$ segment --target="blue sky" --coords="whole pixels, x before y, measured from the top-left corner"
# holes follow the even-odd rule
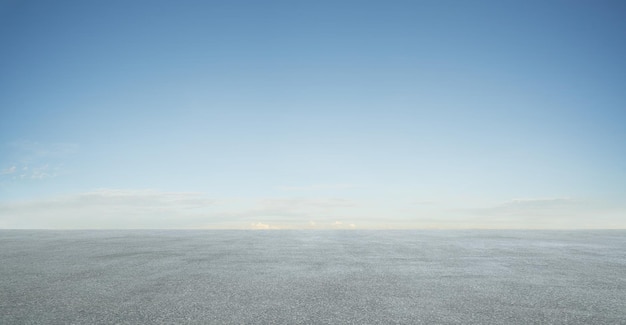
[[[620,1],[553,1],[5,1],[0,3],[0,228],[626,228],[626,6]]]

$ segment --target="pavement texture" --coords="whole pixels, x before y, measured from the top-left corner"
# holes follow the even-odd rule
[[[626,324],[626,231],[275,231],[37,231],[3,230],[0,234],[0,324]]]

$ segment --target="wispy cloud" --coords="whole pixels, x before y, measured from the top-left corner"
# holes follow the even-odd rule
[[[579,203],[578,201],[567,197],[561,198],[520,198],[511,200],[503,203],[500,207],[511,207],[529,209],[546,208],[550,208],[559,206],[575,204]]]
[[[265,223],[259,222],[255,223],[251,223],[250,227],[251,229],[266,230],[272,230],[281,229],[281,228],[277,226],[273,226]]]
[[[0,202],[0,225],[10,228],[76,228],[80,229],[91,228],[223,228],[256,229],[311,228],[327,229],[332,228],[353,228],[354,221],[343,216],[341,211],[355,206],[354,201],[338,198],[274,198],[243,200],[233,199],[215,199],[198,192],[166,192],[154,190],[98,189],[92,191],[50,198],[15,202]],[[343,220],[341,225],[332,222],[336,220]]]
[[[204,194],[196,192],[164,192],[148,189],[137,190],[117,189],[99,189],[81,194],[76,197],[81,199],[110,202],[122,202],[136,204],[145,204],[143,205],[155,204],[158,206],[171,205],[190,208],[204,206],[210,204],[214,204],[216,200],[206,197]]]
[[[37,199],[26,201],[0,203],[0,220],[6,227],[15,228],[181,228],[194,227],[204,215],[209,207],[216,203],[215,199],[208,198],[201,193],[185,192],[163,192],[152,190],[127,190],[101,189],[84,193],[63,196],[47,199]]]
[[[256,222],[250,223],[249,229],[269,230],[286,229],[357,229],[357,225],[354,223],[348,223],[341,221],[336,221],[332,222],[328,221],[320,222],[309,221],[308,223],[301,223],[295,222],[287,223],[283,223],[279,225],[273,223],[271,224],[264,222]]]
[[[228,220],[235,224],[245,222],[256,225],[254,228],[261,228],[266,224],[283,229],[295,228],[314,229],[326,229],[337,228],[333,223],[338,218],[344,218],[359,204],[355,201],[339,198],[266,198],[264,199],[256,199],[245,201],[220,213],[220,217]]]
[[[416,200],[418,201],[414,201],[413,204],[418,205],[435,205],[437,202],[434,200]]]
[[[612,206],[605,203],[565,197],[549,197],[547,198],[525,198],[513,199],[491,207],[470,209],[456,212],[467,213],[472,217],[466,220],[476,227],[499,228],[622,228],[626,226],[623,216],[625,210],[623,206]]]
[[[0,227],[15,228],[80,229],[93,228],[166,228],[307,229],[465,228],[626,228],[626,206],[622,204],[610,204],[566,197],[548,198],[513,199],[490,207],[467,209],[421,211],[411,214],[390,210],[393,206],[377,210],[366,201],[355,201],[342,198],[212,198],[198,192],[167,192],[155,190],[109,189],[98,189],[93,191],[42,199],[33,199],[25,201],[0,202]]]
[[[13,174],[17,171],[17,167],[16,166],[13,166],[0,170],[0,175],[6,175]]]
[[[337,229],[354,229],[356,228],[356,224],[352,223],[346,223],[342,221],[336,221],[331,224],[331,226],[332,228]]]
[[[68,156],[77,152],[79,148],[77,144],[67,143],[44,143],[24,140],[7,143],[4,159],[0,159],[0,165],[9,166],[3,169],[0,173],[4,180],[39,180],[57,177],[58,175],[62,174],[64,163]]]
[[[349,207],[354,206],[354,202],[350,200],[339,198],[275,198],[273,199],[264,199],[259,201],[258,206],[259,209],[263,210],[286,209],[291,210],[303,208],[319,208],[323,209],[341,207]]]
[[[58,175],[57,171],[58,167],[53,170],[48,164],[45,164],[45,165],[32,168],[30,174],[30,178],[33,179],[41,179],[55,177]],[[29,175],[25,173],[21,175],[24,176],[29,176]],[[24,171],[28,170],[29,169],[24,169]]]
[[[312,191],[333,190],[339,190],[346,189],[355,188],[356,186],[352,184],[342,183],[336,184],[317,184],[301,186],[282,186],[276,187],[280,190],[287,191]]]
[[[561,198],[522,198],[510,200],[493,207],[482,210],[482,213],[498,215],[505,215],[512,216],[521,215],[526,216],[531,214],[535,215],[548,213],[553,214],[565,209],[568,210],[577,206],[580,206],[582,202],[565,197]]]
[[[22,166],[19,168],[15,165],[9,168],[6,168],[0,171],[0,175],[3,179],[14,180],[40,180],[44,179],[57,177],[59,175],[61,168],[60,166],[52,166],[49,164],[43,164],[41,165],[36,165],[31,167],[27,166]]]
[[[300,223],[304,218],[317,217],[323,217],[335,215],[338,210],[355,206],[355,202],[346,199],[336,198],[272,198],[270,199],[261,199],[256,201],[251,208],[235,213],[235,215],[241,218],[258,218],[269,217],[287,219],[297,218]]]

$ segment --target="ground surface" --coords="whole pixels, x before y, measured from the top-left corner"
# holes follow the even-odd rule
[[[557,324],[626,324],[626,231],[22,231],[0,230],[0,324]]]

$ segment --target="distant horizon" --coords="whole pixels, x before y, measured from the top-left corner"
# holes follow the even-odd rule
[[[626,228],[559,228],[459,228],[439,228],[435,227],[413,228],[381,228],[379,227],[373,228],[298,228],[294,227],[290,228],[286,227],[282,228],[278,226],[274,228],[257,228],[253,226],[238,228],[0,228],[0,231],[5,230],[62,231],[129,231],[137,230],[138,231],[165,231],[169,230],[176,231],[182,230],[189,231],[231,231],[315,231],[423,231],[437,230],[446,231],[448,230],[453,231],[483,231],[499,230],[524,231],[619,231],[626,230]]]

